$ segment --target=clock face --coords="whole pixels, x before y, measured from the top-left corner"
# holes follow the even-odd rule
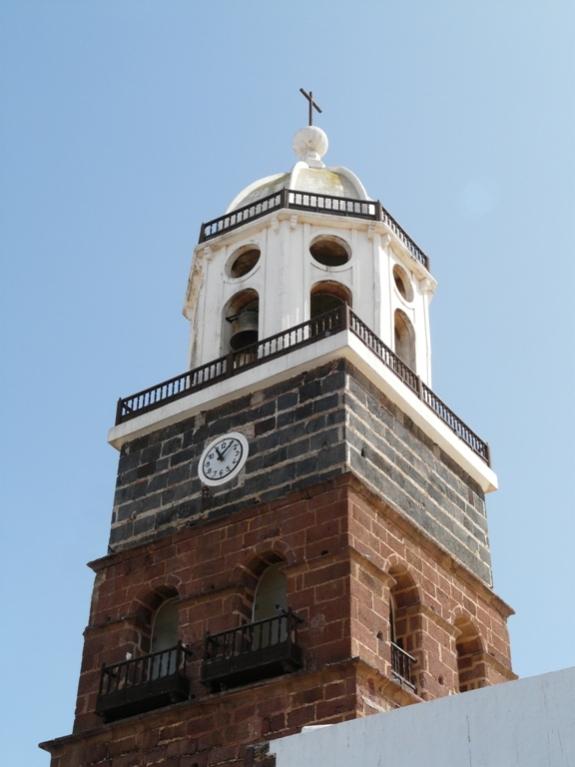
[[[232,432],[215,439],[206,446],[200,458],[198,471],[201,482],[212,487],[223,484],[236,476],[242,469],[247,459],[249,450],[248,442],[244,435],[236,432]]]

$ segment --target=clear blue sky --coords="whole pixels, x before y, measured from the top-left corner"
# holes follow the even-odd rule
[[[5,764],[47,767],[49,757],[36,749],[36,741],[69,733],[93,576],[83,563],[106,553],[117,453],[105,443],[117,398],[181,371],[186,365],[187,327],[181,311],[189,264],[201,221],[219,215],[242,185],[292,165],[291,136],[306,120],[299,87],[312,88],[325,112],[319,122],[331,138],[327,162],[349,166],[432,257],[432,271],[440,283],[432,308],[434,389],[490,443],[502,489],[488,500],[496,591],[518,611],[510,623],[515,670],[525,676],[575,664],[573,592],[574,362],[575,192],[574,7],[569,0],[358,2],[298,0],[289,3],[155,0],[3,0],[0,6],[0,245],[2,256],[3,464],[1,552],[3,606],[1,668]]]

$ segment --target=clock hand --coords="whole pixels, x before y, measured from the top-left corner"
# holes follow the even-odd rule
[[[220,453],[217,446],[215,446],[215,450],[217,454],[219,462],[223,460],[223,453]]]
[[[224,449],[222,453],[222,460],[223,458],[232,445],[233,444],[233,440],[231,438],[228,442],[227,446]]]

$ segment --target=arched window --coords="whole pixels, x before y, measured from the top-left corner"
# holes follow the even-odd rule
[[[173,598],[166,601],[159,607],[154,616],[150,646],[151,653],[162,651],[170,648],[177,644],[179,631],[178,618],[178,607],[176,598]]]
[[[222,333],[223,346],[222,350],[224,354],[230,351],[237,351],[257,343],[258,339],[259,317],[259,298],[257,292],[252,289],[245,289],[231,298],[224,310],[224,321]]]
[[[403,567],[392,568],[390,574],[393,579],[393,585],[390,591],[389,612],[392,676],[401,684],[415,691],[415,667],[416,659],[414,653],[419,650],[421,639],[421,622],[419,594],[416,585],[407,571]]]
[[[258,580],[253,605],[252,619],[256,626],[253,636],[252,649],[257,649],[276,644],[287,639],[287,620],[281,617],[288,611],[287,590],[287,579],[279,564],[275,564],[266,568]]]
[[[482,643],[478,631],[470,620],[463,617],[455,621],[455,626],[458,631],[456,642],[458,677],[459,692],[463,692],[483,687],[487,684],[485,663]]]
[[[153,620],[150,647],[150,651],[152,655],[150,662],[149,677],[155,679],[166,676],[175,672],[177,659],[176,652],[167,652],[177,645],[179,638],[179,621],[177,600],[173,598],[166,601],[157,609]]]
[[[394,320],[394,337],[395,353],[412,371],[416,372],[415,349],[415,332],[411,323],[407,316],[403,311],[399,309],[395,311]]]
[[[351,306],[351,293],[345,286],[340,283],[333,281],[322,281],[315,284],[312,289],[310,299],[310,319],[313,319],[320,315],[330,312],[343,305],[347,305]]]
[[[287,581],[285,575],[281,569],[281,565],[277,564],[266,568],[259,579],[256,589],[253,606],[253,621],[265,620],[276,616],[282,612],[287,610]]]

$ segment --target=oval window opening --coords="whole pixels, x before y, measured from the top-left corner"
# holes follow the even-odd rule
[[[243,249],[232,258],[229,268],[229,273],[231,277],[236,278],[242,277],[253,269],[259,260],[260,256],[260,249],[253,247],[249,247]]]
[[[411,301],[413,298],[413,290],[410,279],[404,270],[396,264],[393,269],[393,276],[396,287],[401,296],[407,301]]]
[[[334,237],[320,237],[315,240],[310,247],[310,253],[317,262],[323,265],[330,267],[340,266],[346,263],[350,258],[350,252],[346,244],[338,238]]]

